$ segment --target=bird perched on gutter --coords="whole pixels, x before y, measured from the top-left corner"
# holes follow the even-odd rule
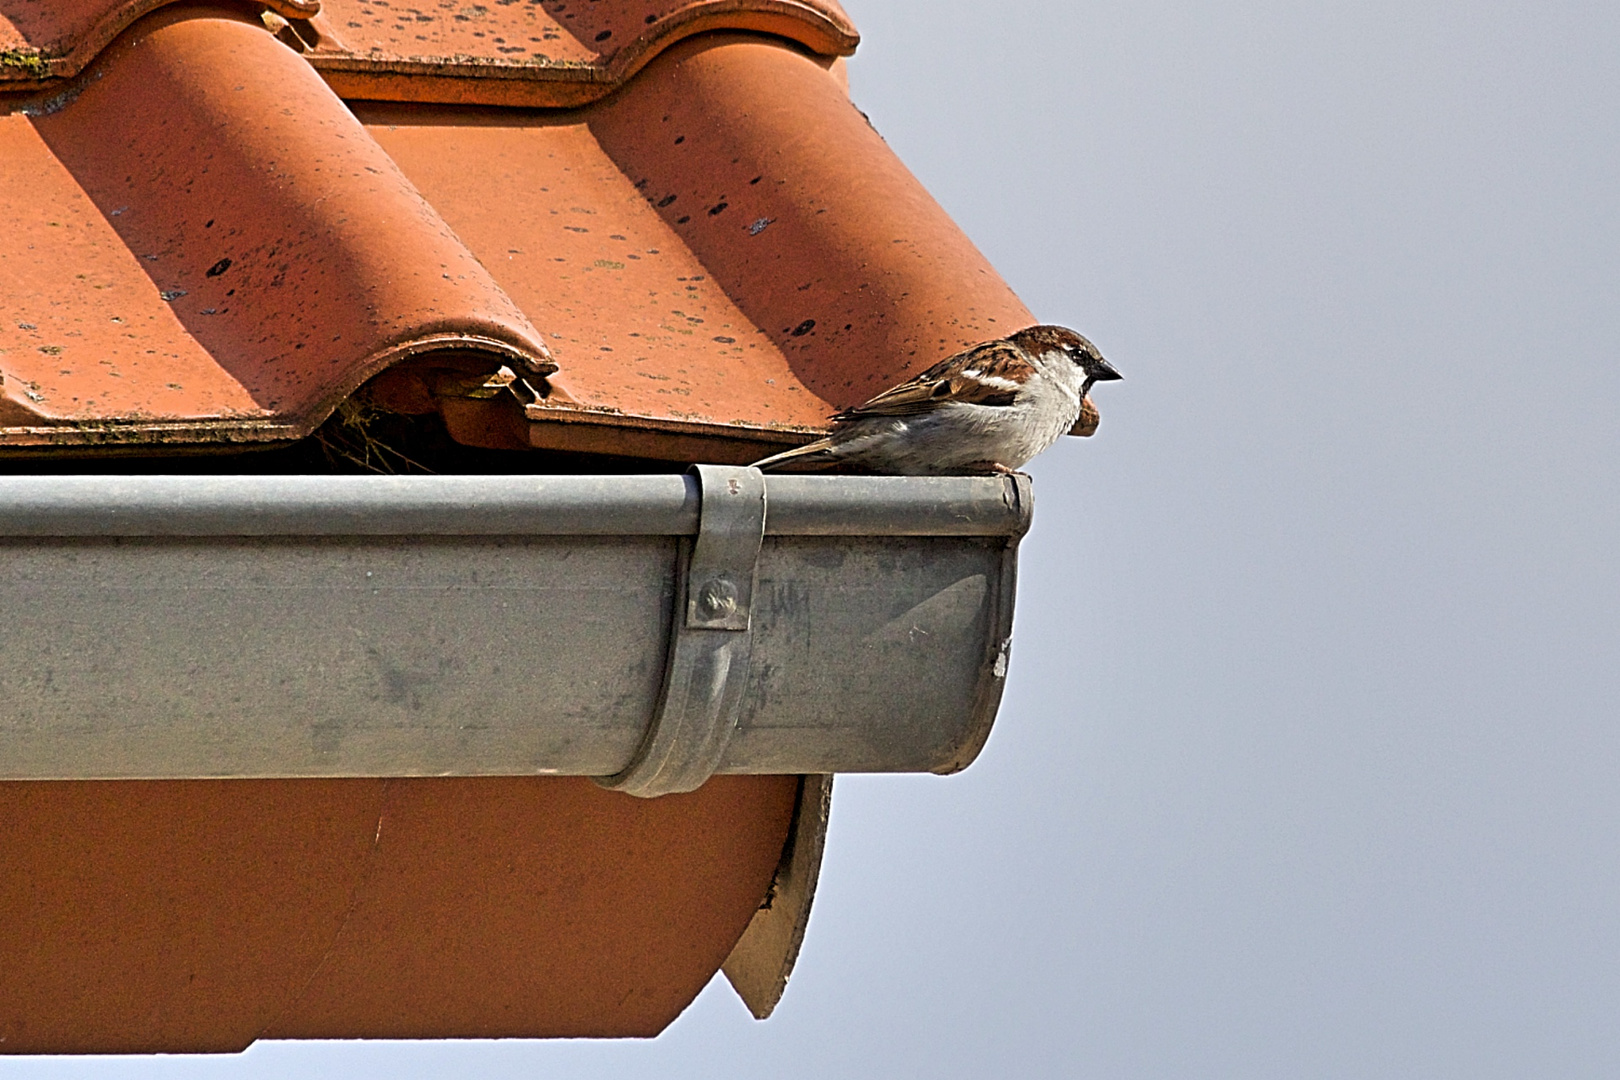
[[[756,461],[754,466],[766,470],[790,463],[829,466],[848,465],[878,473],[908,475],[1012,473],[1072,429],[1086,435],[1095,429],[1096,413],[1085,396],[1094,383],[1122,378],[1088,339],[1069,329],[1053,325],[1036,325],[956,353],[916,377],[832,417],[833,431],[821,440]]]

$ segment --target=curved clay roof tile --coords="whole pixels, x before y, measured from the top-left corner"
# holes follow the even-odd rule
[[[476,2],[415,7],[378,0],[267,0],[265,6],[280,19],[281,39],[303,52],[341,95],[366,99],[568,107],[603,97],[673,43],[698,33],[720,30],[775,34],[825,56],[850,55],[859,41],[858,32],[835,0],[558,0],[548,3]],[[37,88],[81,73],[112,40],[137,19],[175,0],[0,0],[0,87]]]
[[[850,102],[833,61],[754,33],[706,34],[667,48],[619,92],[574,109],[488,108],[361,97],[347,106],[303,55],[279,42],[258,19],[207,8],[171,7],[142,19],[80,77],[0,113],[0,447],[130,442],[273,443],[306,435],[365,380],[407,355],[434,352],[373,386],[369,401],[401,412],[437,411],[460,443],[684,460],[748,461],[821,432],[829,416],[961,349],[1036,320]],[[545,16],[567,24],[574,3],[463,4],[467,26]],[[578,12],[573,43],[638,10],[631,0],[599,0]],[[716,6],[700,2],[641,17],[669,21]],[[327,0],[324,16],[384,0]],[[488,379],[502,364],[529,378]]]
[[[26,86],[77,75],[124,30],[143,16],[176,0],[0,0],[0,89],[8,83]],[[309,19],[321,10],[320,0],[260,0],[267,9],[286,19]]]
[[[223,15],[187,18],[178,12],[150,18],[111,50],[75,91],[0,118],[0,215],[10,234],[0,250],[0,423],[6,444],[281,439],[306,433],[365,379],[406,355],[457,348],[481,351],[490,370],[504,363],[538,374],[556,369],[534,326],[316,74],[254,21]]]

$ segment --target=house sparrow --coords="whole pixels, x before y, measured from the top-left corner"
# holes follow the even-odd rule
[[[908,475],[1002,473],[1013,472],[1071,430],[1095,429],[1095,408],[1082,415],[1087,393],[1095,382],[1122,378],[1088,339],[1071,330],[1054,325],[1039,325],[958,352],[916,377],[832,417],[833,429],[828,436],[753,463],[756,468],[771,469],[790,462],[831,466],[850,465],[878,473]]]

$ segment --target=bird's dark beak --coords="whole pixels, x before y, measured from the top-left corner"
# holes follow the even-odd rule
[[[1093,381],[1106,381],[1119,380],[1124,377],[1104,359],[1098,357],[1088,366],[1087,373]]]

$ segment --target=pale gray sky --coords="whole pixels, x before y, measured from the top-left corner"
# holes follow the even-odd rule
[[[1620,265],[1620,7],[1596,2],[1117,3],[849,0],[866,40],[852,66],[854,94],[886,137],[1042,318],[1076,325],[1127,375],[1098,391],[1105,422],[1094,440],[1070,440],[1037,462],[1037,526],[1025,546],[1013,671],[998,728],[980,762],[960,777],[841,779],[824,878],[803,959],[776,1019],[756,1025],[721,983],[653,1043],[261,1044],[240,1058],[0,1062],[0,1077],[866,1077],[1575,1078],[1620,1076],[1620,518]]]

